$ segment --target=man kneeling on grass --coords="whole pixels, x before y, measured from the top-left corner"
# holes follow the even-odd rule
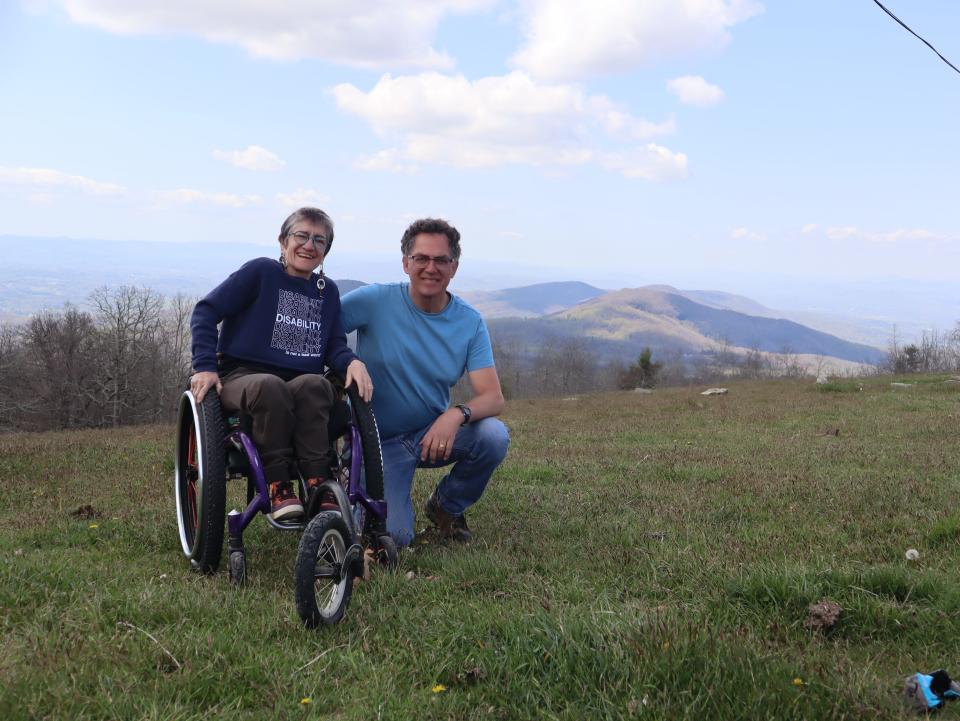
[[[445,538],[466,542],[472,538],[463,513],[481,496],[493,472],[504,459],[509,442],[507,428],[495,416],[503,412],[504,402],[487,329],[478,311],[446,290],[457,270],[460,254],[460,233],[443,219],[422,219],[412,223],[401,238],[402,262],[409,283],[369,285],[352,291],[342,298],[342,323],[346,332],[357,330],[357,353],[366,365],[377,391],[372,401],[382,440],[385,495],[388,506],[387,529],[399,546],[409,545],[414,536],[414,510],[410,493],[416,468],[434,468],[454,464],[428,498],[424,511]],[[450,407],[450,391],[466,370],[474,395],[467,403]]]

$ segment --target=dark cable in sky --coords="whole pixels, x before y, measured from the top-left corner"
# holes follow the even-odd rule
[[[888,9],[878,0],[873,1],[885,12],[904,28],[924,43],[939,57],[949,66],[960,74],[960,70],[948,60],[932,45],[926,40],[915,32]]]

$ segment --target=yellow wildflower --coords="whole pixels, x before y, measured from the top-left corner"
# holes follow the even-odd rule
[[[312,704],[312,698],[308,697],[305,697],[300,700],[300,705],[305,706]]]
[[[433,694],[434,693],[441,693],[446,691],[447,690],[445,686],[441,684],[436,684],[432,689]]]

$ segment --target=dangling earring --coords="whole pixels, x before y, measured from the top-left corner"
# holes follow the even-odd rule
[[[288,264],[286,259],[282,251],[279,257],[279,262],[284,270],[286,270]]]
[[[325,286],[325,278],[323,268],[323,263],[322,260],[318,268],[319,277],[316,283],[318,290],[322,292]]]

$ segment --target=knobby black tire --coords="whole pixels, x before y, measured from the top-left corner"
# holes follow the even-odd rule
[[[205,574],[211,574],[217,571],[221,559],[224,535],[226,482],[224,443],[225,430],[219,396],[212,388],[197,407],[201,439],[197,460],[200,472],[197,505],[199,520],[198,527],[187,533],[193,549],[190,560],[193,569]],[[181,507],[178,512],[183,513],[185,500],[181,493]],[[187,419],[188,414],[184,414],[185,422],[192,422],[192,418]],[[178,457],[178,463],[184,463],[184,459]]]
[[[352,409],[353,419],[357,426],[361,437],[362,453],[366,493],[372,499],[379,500],[384,498],[384,476],[379,433],[374,415],[370,406],[360,396],[355,385],[351,384],[346,390]]]
[[[329,559],[317,558],[325,538],[336,545],[342,556],[353,545],[348,529],[339,512],[325,511],[320,513],[309,523],[300,540],[295,567],[295,597],[298,614],[306,627],[313,628],[322,625],[334,625],[343,618],[352,594],[354,577],[353,568],[342,566],[340,581],[321,582],[321,598],[318,600],[315,573],[318,564],[325,565]]]

